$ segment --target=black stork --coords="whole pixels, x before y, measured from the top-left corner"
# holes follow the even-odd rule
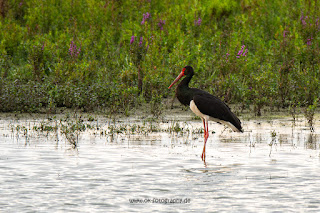
[[[203,91],[199,89],[189,87],[189,83],[194,74],[194,69],[190,66],[185,66],[182,70],[178,76],[172,83],[169,87],[169,89],[184,76],[186,77],[179,83],[176,89],[176,95],[179,101],[184,105],[189,105],[192,111],[198,116],[202,119],[204,127],[204,145],[202,154],[201,158],[205,163],[205,155],[206,143],[209,136],[208,125],[208,121],[211,120],[230,127],[233,131],[238,132],[243,132],[241,125],[241,121],[237,117],[223,101],[207,92]]]

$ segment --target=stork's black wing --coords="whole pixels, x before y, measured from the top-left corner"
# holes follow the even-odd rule
[[[231,112],[230,108],[222,101],[218,98],[206,92],[196,89],[192,88],[194,92],[193,100],[197,107],[200,111],[202,113],[210,116],[217,119],[229,122],[235,126],[238,130],[242,132],[241,122],[240,121],[235,114]]]

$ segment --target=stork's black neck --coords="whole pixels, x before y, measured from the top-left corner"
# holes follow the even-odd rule
[[[185,105],[189,105],[191,100],[193,99],[193,92],[191,88],[189,88],[189,83],[193,75],[193,73],[188,74],[190,75],[186,75],[186,76],[179,84],[176,90],[176,95],[178,99],[181,103]]]
[[[193,77],[193,73],[188,74],[190,75],[186,75],[184,79],[179,83],[178,87],[187,87],[188,88],[189,87],[189,83],[192,77]]]

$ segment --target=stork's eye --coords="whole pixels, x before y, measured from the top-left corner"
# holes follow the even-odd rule
[[[183,68],[182,70],[183,74],[185,74],[186,68]]]

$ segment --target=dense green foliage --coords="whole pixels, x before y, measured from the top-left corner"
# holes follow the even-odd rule
[[[239,103],[245,108],[253,104],[258,115],[262,106],[281,107],[313,106],[319,96],[320,28],[320,5],[318,1],[288,0],[260,1],[256,0],[206,0],[202,1],[168,0],[157,1],[151,0],[128,1],[124,0],[1,0],[0,8],[0,111],[27,111],[36,112],[43,108],[50,110],[60,107],[78,108],[87,111],[103,108],[118,112],[124,111],[142,102],[154,104],[165,97],[171,97],[174,91],[166,89],[185,65],[193,66],[196,73],[192,86],[206,90],[230,103]]]

